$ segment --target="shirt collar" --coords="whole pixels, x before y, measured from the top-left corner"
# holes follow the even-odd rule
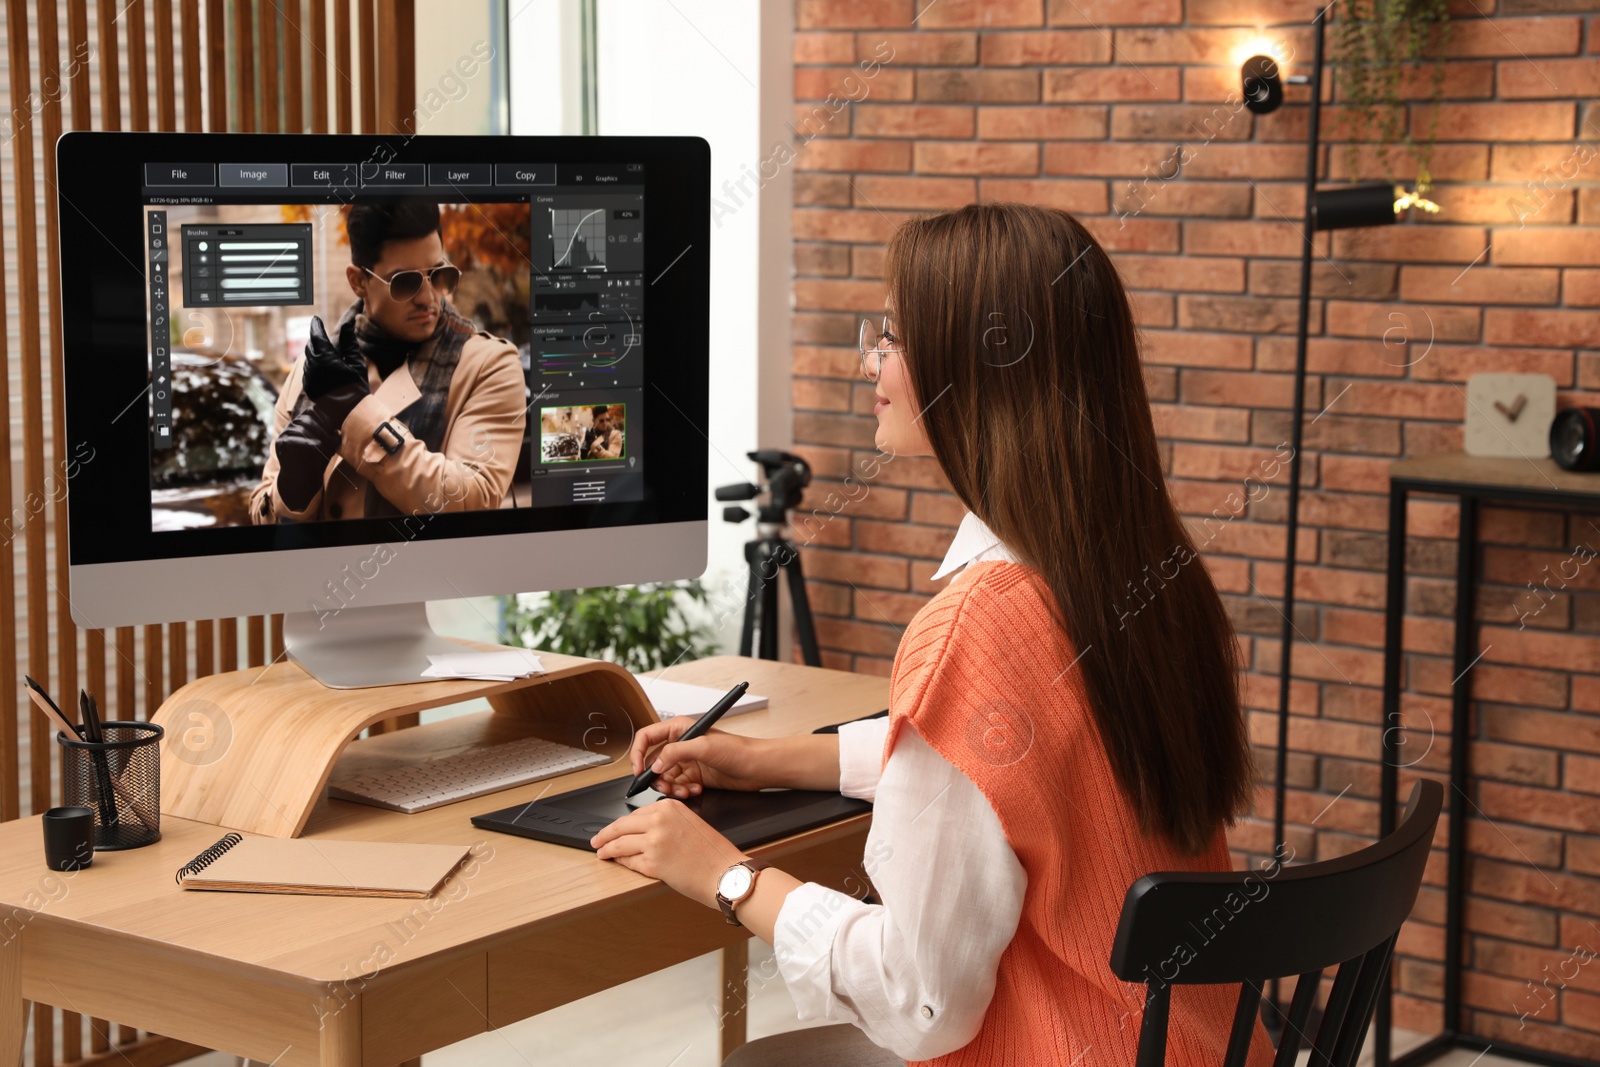
[[[974,513],[966,512],[940,567],[932,576],[932,580],[939,580],[974,562],[993,560],[1016,561],[1014,556],[991,530]]]

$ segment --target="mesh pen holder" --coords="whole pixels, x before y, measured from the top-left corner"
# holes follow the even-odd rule
[[[126,850],[150,844],[160,840],[160,741],[165,730],[151,722],[106,722],[102,724],[102,742],[94,743],[57,733],[57,741],[62,747],[62,780],[66,805],[82,805],[94,812],[94,847],[96,851]]]

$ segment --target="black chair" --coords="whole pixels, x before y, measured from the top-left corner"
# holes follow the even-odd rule
[[[1273,1067],[1293,1067],[1324,970],[1338,967],[1311,1050],[1310,1067],[1351,1067],[1358,1056],[1399,931],[1417,896],[1442,804],[1443,788],[1436,780],[1422,779],[1415,784],[1397,831],[1366,849],[1326,862],[1248,872],[1195,873],[1165,872],[1143,876],[1128,889],[1110,959],[1111,970],[1122,980],[1147,984],[1136,1067],[1163,1067],[1166,1049],[1170,989],[1173,984],[1242,983],[1224,1067],[1243,1067],[1267,979],[1299,976]]]

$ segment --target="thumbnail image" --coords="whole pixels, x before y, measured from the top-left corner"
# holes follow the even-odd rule
[[[151,452],[152,527],[155,531],[415,513],[417,500],[387,500],[375,492],[340,500],[320,491],[326,473],[304,447],[289,494],[279,466],[291,437],[304,446],[306,435],[294,420],[319,403],[341,418],[340,406],[312,398],[291,373],[306,351],[316,317],[337,345],[340,321],[353,315],[364,289],[367,330],[356,342],[365,356],[374,351],[404,360],[425,381],[427,394],[444,401],[450,383],[437,370],[492,359],[516,364],[517,439],[502,449],[506,466],[479,497],[447,504],[447,511],[508,506],[529,501],[526,451],[521,442],[526,392],[521,360],[504,346],[475,335],[479,329],[524,349],[531,336],[529,309],[530,206],[525,203],[440,204],[429,200],[364,202],[349,204],[227,204],[150,206],[166,213],[167,233],[184,235],[184,254],[174,255],[167,281],[173,293],[169,321],[152,322],[156,336],[168,340],[171,366],[172,431]],[[232,241],[279,242],[267,261],[272,279],[235,279],[220,256],[255,254],[257,250],[201,246],[216,232]],[[441,430],[455,414],[432,403],[412,405],[400,418],[431,451],[447,451]],[[437,259],[406,272],[388,268],[395,248],[431,242]],[[290,411],[293,430],[278,449],[278,422]],[[351,212],[356,212],[356,248],[351,243]],[[490,398],[473,396],[463,402],[482,406]]]
[[[547,463],[598,461],[625,458],[625,404],[543,407],[540,412],[541,430],[541,461]]]

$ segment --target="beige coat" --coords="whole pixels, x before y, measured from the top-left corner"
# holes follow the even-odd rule
[[[323,487],[302,512],[286,506],[275,488],[279,467],[275,446],[270,451],[260,484],[251,496],[251,515],[255,524],[363,517],[368,484],[406,515],[499,508],[507,495],[522,445],[526,421],[525,382],[517,350],[507,341],[481,331],[466,339],[446,397],[443,451],[432,452],[395,416],[421,396],[406,363],[381,380],[375,366],[368,361],[370,395],[362,399],[345,419],[338,455],[331,459],[323,476]],[[295,364],[276,405],[274,439],[285,427],[301,390],[304,359]],[[380,441],[399,448],[392,454]]]

